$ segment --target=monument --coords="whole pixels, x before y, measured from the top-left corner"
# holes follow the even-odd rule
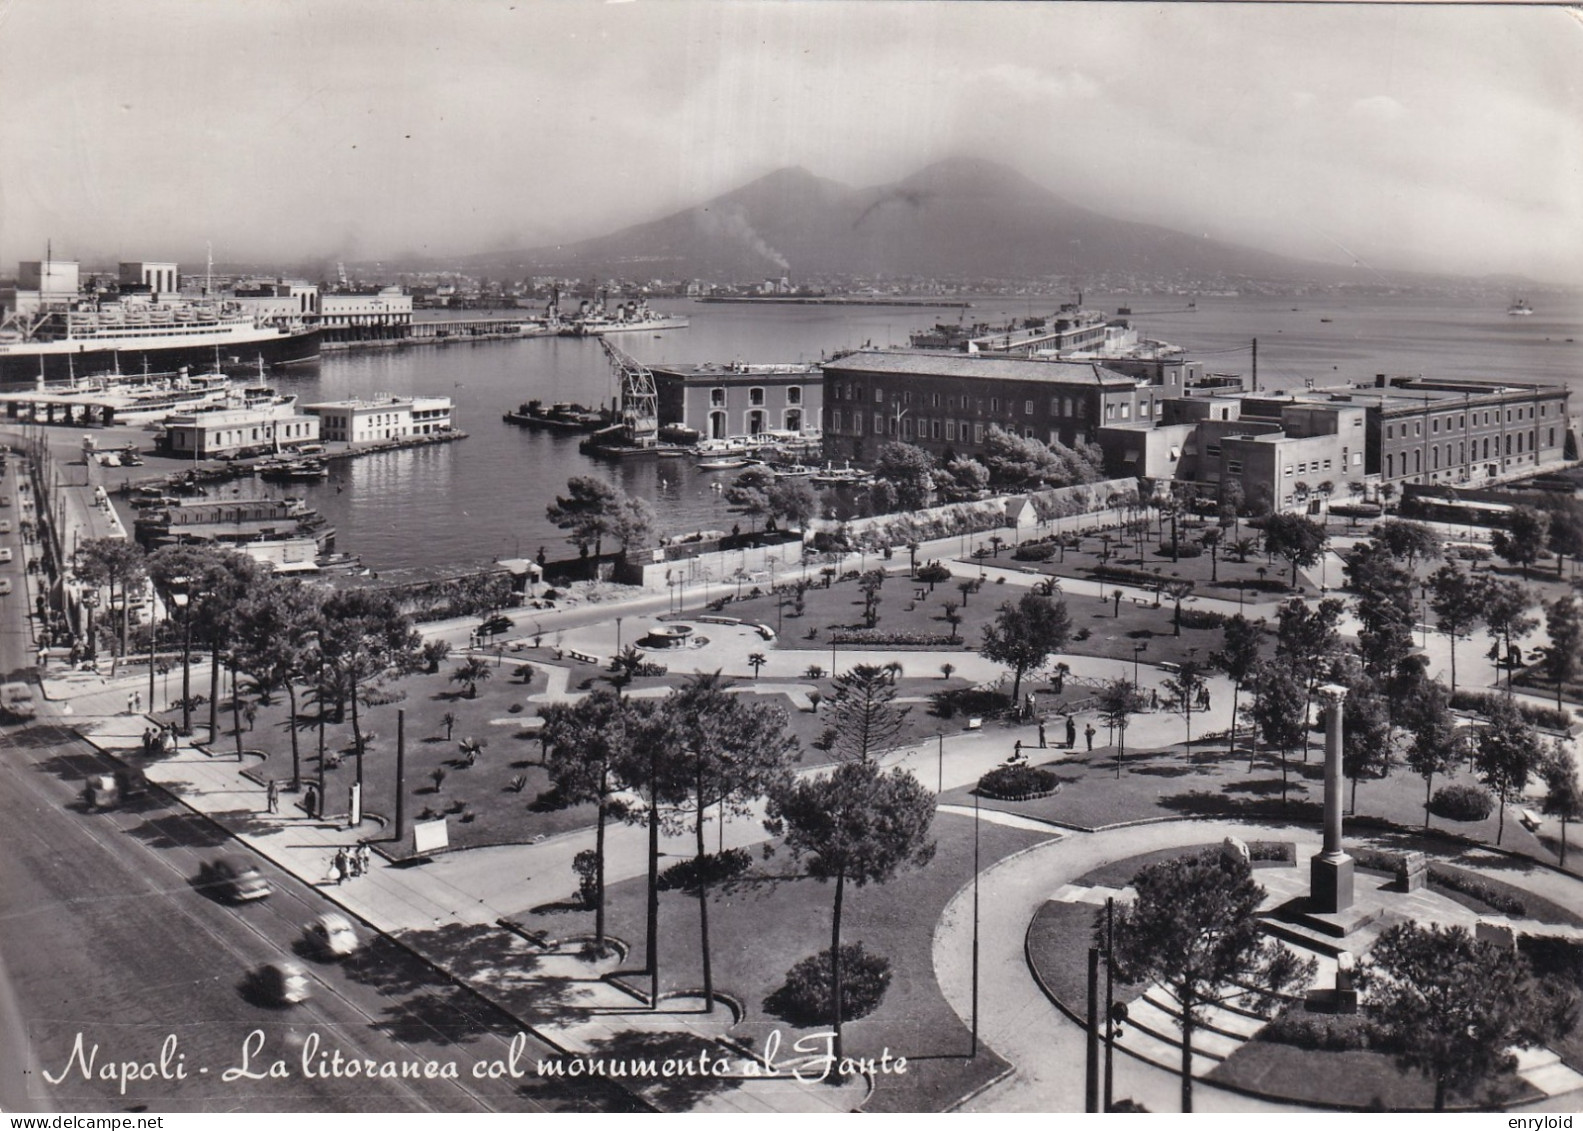
[[[1336,914],[1351,908],[1354,898],[1354,862],[1342,848],[1343,785],[1342,770],[1342,726],[1343,704],[1348,690],[1342,685],[1329,684],[1316,689],[1326,710],[1324,785],[1324,835],[1322,852],[1311,859],[1309,910],[1323,914]]]

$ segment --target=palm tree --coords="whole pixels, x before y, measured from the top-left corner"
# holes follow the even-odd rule
[[[476,656],[470,656],[451,673],[450,682],[462,683],[466,688],[466,698],[471,699],[476,698],[477,684],[492,677],[492,670],[486,661]]]
[[[763,652],[755,652],[750,654],[746,662],[753,668],[755,681],[759,676],[760,670],[767,662],[767,658]]]

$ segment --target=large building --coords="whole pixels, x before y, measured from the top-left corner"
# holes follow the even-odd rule
[[[279,403],[174,414],[166,418],[160,446],[165,453],[177,457],[206,459],[251,451],[273,450],[316,442],[320,437],[320,422],[318,417],[297,411],[293,397]]]
[[[650,366],[656,384],[660,425],[684,425],[707,439],[724,439],[734,436],[757,436],[771,431],[813,436],[819,430],[824,400],[823,376],[819,365],[789,364],[746,364],[738,362],[726,365]]]
[[[825,447],[828,458],[872,459],[880,443],[902,439],[939,454],[971,455],[980,451],[991,426],[1046,442],[1093,442],[1106,425],[1138,423],[1151,426],[1161,420],[1167,400],[1181,395],[1185,366],[1163,367],[1160,380],[1118,372],[1099,361],[995,357],[972,354],[896,350],[859,352],[824,363]]]
[[[322,438],[328,441],[360,443],[425,436],[451,431],[453,401],[448,397],[401,397],[389,396],[368,400],[347,400],[315,403],[304,406],[304,411],[317,417],[320,422]]]

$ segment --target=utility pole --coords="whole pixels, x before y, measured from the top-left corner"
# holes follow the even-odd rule
[[[1099,948],[1089,947],[1087,967],[1088,975],[1085,1093],[1085,1113],[1096,1113],[1100,1111],[1099,1102]]]
[[[1252,392],[1258,392],[1258,343],[1257,338],[1252,338]]]

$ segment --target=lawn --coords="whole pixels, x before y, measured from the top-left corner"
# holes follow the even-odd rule
[[[847,890],[842,941],[859,941],[891,960],[893,980],[878,1011],[843,1027],[848,1054],[879,1057],[884,1049],[909,1058],[907,1074],[880,1077],[867,1111],[939,1111],[1004,1071],[1005,1063],[982,1047],[977,1060],[966,1059],[971,1035],[939,992],[933,969],[933,927],[949,899],[972,877],[972,825],[967,818],[940,813],[935,818],[936,856],[928,866],[903,872],[887,884]],[[764,1002],[794,963],[829,946],[832,887],[797,875],[795,865],[782,854],[760,864],[756,878],[731,885],[711,898],[710,923],[716,988],[741,1002],[746,1014],[732,1033],[749,1046],[762,1049],[771,1030],[781,1030],[783,1050],[804,1033],[770,1013]],[[701,985],[697,903],[692,896],[669,892],[661,897],[662,992],[696,990]],[[610,889],[610,931],[633,944],[627,969],[640,969],[644,961],[645,882],[635,878]],[[984,824],[980,833],[983,865],[1045,839],[1040,834]],[[565,911],[529,924],[562,936],[591,929],[592,913]],[[632,982],[647,987],[648,978],[634,975]]]

